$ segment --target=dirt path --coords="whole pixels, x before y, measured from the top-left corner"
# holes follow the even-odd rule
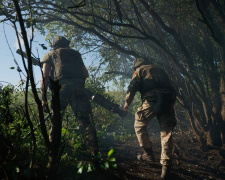
[[[202,180],[213,179],[220,180],[225,179],[225,151],[218,149],[201,149],[194,135],[190,131],[183,133],[175,130],[174,137],[174,142],[175,142],[173,166],[171,179],[197,179]],[[136,157],[140,150],[138,143],[136,138],[132,138],[123,143],[119,142],[107,141],[109,145],[114,147],[117,151],[116,158],[118,165],[117,170],[110,170],[106,176],[110,179],[138,180],[153,179],[155,180],[160,179],[161,170],[161,166],[159,162],[161,149],[160,144],[159,133],[152,133],[150,137],[153,143],[154,154],[156,158],[156,162],[151,165],[145,162],[136,161]]]

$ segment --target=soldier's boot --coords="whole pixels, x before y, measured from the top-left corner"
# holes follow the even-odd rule
[[[166,180],[170,179],[171,169],[171,165],[162,165],[161,179]]]
[[[95,167],[96,168],[100,168],[100,158],[98,156],[99,152],[100,154],[98,144],[96,139],[94,137],[93,140],[90,142],[89,140],[89,146],[88,150],[89,148],[89,153],[91,154],[92,158],[92,160],[91,160],[93,164]]]
[[[93,126],[90,125],[85,128],[86,132],[85,135],[87,147],[91,155],[96,156],[97,156],[97,155],[99,151],[98,142],[96,132]]]
[[[146,149],[147,148],[142,148],[142,154],[137,155],[137,159],[141,161],[155,162],[155,157],[154,157],[152,148]]]
[[[86,161],[92,161],[95,163],[96,162],[98,161],[93,161],[94,160],[95,160],[99,152],[98,144],[97,140],[98,139],[94,137],[96,136],[93,137],[90,135],[85,134],[85,139],[86,143],[85,144],[87,151],[82,154],[84,155],[80,155],[81,160]]]
[[[77,113],[77,119],[80,129],[82,135],[84,140],[85,140],[86,145],[88,152],[92,155],[97,155],[97,154],[99,151],[98,145],[98,141],[95,128],[91,121],[88,111],[86,114],[82,113]]]

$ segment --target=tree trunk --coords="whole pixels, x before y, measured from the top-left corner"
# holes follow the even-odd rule
[[[209,129],[205,134],[206,134],[207,144],[208,145],[213,147],[214,146],[221,147],[222,143],[220,133],[220,129],[219,125],[211,125]]]
[[[60,110],[60,88],[59,81],[51,81],[52,89],[52,94],[53,112],[52,127],[50,134],[50,144],[49,161],[47,166],[48,172],[48,179],[56,179],[57,175],[57,172],[59,164],[61,157],[60,153],[61,137],[62,122]]]
[[[220,87],[221,103],[222,101],[221,106],[221,115],[222,119],[221,124],[221,137],[224,145],[225,143],[225,46],[222,51],[223,55],[221,57],[221,64],[220,69],[221,73],[220,82]]]
[[[191,111],[188,111],[188,112],[190,123],[192,127],[192,129],[196,137],[199,141],[201,144],[201,145],[205,146],[206,144],[206,140],[203,133],[199,131],[195,124],[195,120],[194,116],[193,116]]]

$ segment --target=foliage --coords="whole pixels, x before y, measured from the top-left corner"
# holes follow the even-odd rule
[[[18,96],[21,93],[16,91],[13,86],[5,86],[2,90],[0,94],[1,98],[0,105],[1,106],[0,113],[1,118],[0,127],[1,131],[0,135],[1,137],[1,155],[1,174],[6,173],[10,179],[14,179],[18,177],[26,177],[30,176],[30,169],[29,167],[30,159],[29,155],[31,150],[31,141],[32,143],[31,137],[27,135],[30,131],[28,124],[24,115],[24,106],[21,106],[21,101],[18,100]],[[43,144],[41,141],[38,145],[41,151]],[[38,153],[38,155],[42,160],[43,154]],[[31,109],[32,112],[32,106]],[[37,134],[38,136],[38,131]]]
[[[100,152],[94,157],[94,162],[96,163],[86,162],[81,162],[77,164],[78,171],[76,171],[80,174],[84,173],[82,172],[88,173],[93,171],[99,168],[107,170],[106,169],[112,168],[116,169],[117,167],[116,161],[115,157],[113,157],[116,153],[115,149],[111,149],[108,153],[107,158],[105,161],[102,157],[102,156]]]
[[[32,140],[29,127],[25,117],[24,118],[23,101],[23,91],[15,90],[14,86],[6,86],[1,90],[0,97],[0,114],[1,120],[0,124],[1,132],[0,136],[1,140],[1,150],[0,154],[1,160],[1,173],[5,172],[8,176],[8,178],[24,177],[28,177],[31,175],[29,165],[30,161],[30,157],[31,145]],[[116,161],[113,155],[115,154],[115,150],[110,150],[105,161],[100,152],[96,157],[91,157],[86,151],[84,145],[79,129],[70,107],[68,107],[63,120],[62,137],[62,148],[64,145],[64,149],[61,160],[62,164],[61,171],[66,164],[67,168],[69,164],[76,164],[78,174],[79,173],[85,173],[93,171],[98,167],[92,162],[97,162],[100,169],[116,168]],[[36,156],[37,161],[35,165],[35,171],[37,172],[45,169],[45,165],[47,157],[46,149],[43,140],[38,124],[38,121],[33,117],[37,116],[37,109],[35,104],[30,100],[29,105],[31,114],[32,114],[35,132],[35,135],[37,139],[36,145],[38,150]],[[105,123],[106,119],[102,118],[97,119],[100,127],[99,131],[105,131],[105,127],[100,125]],[[90,157],[88,160],[83,161],[81,157],[85,156]],[[37,177],[44,176],[44,173],[40,173]],[[97,108],[94,113],[99,113]],[[112,125],[109,121],[108,124]]]

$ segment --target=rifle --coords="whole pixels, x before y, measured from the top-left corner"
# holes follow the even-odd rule
[[[85,91],[89,98],[89,99],[98,104],[104,108],[110,111],[119,115],[119,116],[124,118],[127,114],[127,112],[121,109],[120,109],[119,105],[113,102],[115,100],[111,100],[111,101],[107,99],[103,96],[97,93],[95,93],[85,88]],[[32,57],[32,64],[38,66],[42,67],[42,63],[40,63],[40,61]],[[23,55],[26,59],[27,57],[27,56],[25,52],[22,51],[21,52],[19,48],[16,52],[17,53],[20,55],[24,54]]]
[[[31,56],[32,60],[32,64],[36,66],[42,67],[42,63],[38,60],[32,57]],[[27,54],[19,49],[17,49],[16,53],[22,56],[23,55],[27,60]]]

